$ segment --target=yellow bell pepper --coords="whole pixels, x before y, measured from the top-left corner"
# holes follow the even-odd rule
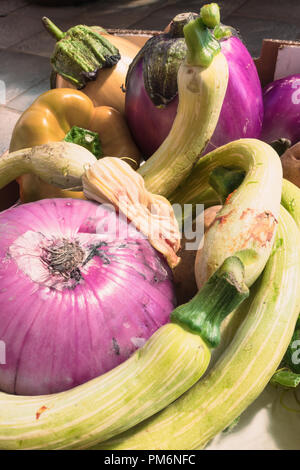
[[[104,155],[122,158],[137,170],[140,159],[140,153],[132,138],[126,122],[122,114],[114,108],[107,106],[94,107],[93,103],[90,98],[80,91],[66,88],[49,90],[41,95],[20,117],[14,128],[10,144],[10,152],[51,142],[63,140],[73,126],[77,126],[98,133]],[[27,174],[21,176],[18,180],[20,188],[20,196],[23,203],[51,197],[62,197],[85,198],[81,192],[62,190],[40,180],[35,176]]]

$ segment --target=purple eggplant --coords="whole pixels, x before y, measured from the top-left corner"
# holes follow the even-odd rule
[[[150,38],[131,64],[127,75],[126,86],[125,113],[129,127],[136,142],[146,159],[150,157],[161,144],[169,133],[176,115],[178,102],[177,89],[177,71],[186,53],[186,47],[183,35],[183,25],[198,16],[194,13],[187,13],[176,16],[171,23],[169,31]],[[243,137],[258,138],[261,131],[263,116],[263,108],[262,91],[256,67],[248,51],[233,29],[222,25],[222,31],[226,31],[226,36],[220,39],[222,51],[228,61],[229,71],[229,81],[223,105],[218,123],[214,133],[204,153],[229,142]]]
[[[280,139],[285,139],[289,140],[292,146],[300,140],[300,74],[294,74],[274,81],[266,86],[263,91],[264,115],[263,124],[260,139],[268,143],[271,143]]]

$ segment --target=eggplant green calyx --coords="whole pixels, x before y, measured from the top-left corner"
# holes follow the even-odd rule
[[[236,189],[238,188],[243,181],[245,176],[245,171],[238,169],[234,169],[223,167],[216,167],[210,174],[209,179],[209,183],[212,188],[217,192],[221,199],[222,204],[224,204],[229,195]]]
[[[70,28],[65,34],[47,18],[43,17],[43,23],[47,31],[54,36],[57,41],[51,59],[51,63],[54,70],[64,78],[69,81],[79,89],[83,88],[90,80],[95,80],[98,72],[100,69],[114,66],[120,59],[120,54],[118,49],[105,37],[97,33],[94,28],[83,25],[78,25]]]
[[[220,52],[221,48],[219,41],[215,38],[209,29],[200,17],[184,26],[184,33],[187,49],[186,62],[192,66],[200,66],[205,68],[209,66],[213,60],[214,57]]]
[[[126,78],[125,88],[133,75],[137,68],[141,66],[144,85],[146,91],[153,104],[159,108],[163,108],[177,96],[178,92],[177,77],[178,69],[186,56],[187,48],[183,32],[184,26],[199,16],[195,13],[188,12],[176,15],[170,23],[169,31],[161,34],[156,35],[149,39],[133,60],[129,67]]]
[[[221,266],[209,279],[200,291],[195,295],[191,301],[176,308],[171,315],[171,321],[187,328],[193,332],[200,335],[203,340],[212,348],[216,347],[220,341],[220,326],[223,320],[249,296],[249,291],[244,281],[244,266],[241,260],[236,256],[231,256],[226,259]]]
[[[215,3],[210,3],[212,4],[207,4],[202,7],[200,11],[200,17],[205,25],[208,27],[212,29],[219,25],[220,21],[220,11],[219,6]]]
[[[73,143],[81,146],[85,148],[91,152],[98,160],[103,156],[103,152],[100,141],[98,133],[78,127],[79,126],[73,126],[67,134],[64,139],[64,141]]]

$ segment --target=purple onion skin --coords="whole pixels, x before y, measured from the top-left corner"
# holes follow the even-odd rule
[[[6,344],[6,364],[0,364],[0,389],[5,392],[21,395],[41,395],[63,391],[85,382],[108,371],[124,361],[162,325],[169,321],[170,314],[176,304],[171,271],[163,258],[137,230],[131,227],[128,235],[128,222],[121,219],[118,237],[111,236],[112,225],[118,218],[113,211],[92,202],[69,199],[50,199],[18,206],[0,214],[0,340]],[[80,264],[79,269],[80,274],[66,284],[61,275],[50,273],[47,265],[41,261],[40,246],[46,246],[52,240],[62,239],[77,240],[91,258]]]
[[[264,109],[264,116],[262,130],[260,139],[268,143],[283,138],[289,139],[292,145],[296,143],[300,140],[300,74],[294,74],[275,81],[266,86],[263,91]]]
[[[262,91],[256,67],[247,49],[238,37],[231,37],[221,41],[222,51],[228,61],[229,71],[229,79],[226,93],[217,126],[209,144],[203,154],[229,142],[241,138],[258,138],[261,131],[263,116],[263,108]],[[177,96],[164,108],[155,108],[144,87],[142,72],[142,58],[132,73],[126,89],[125,112],[128,124],[135,141],[146,159],[154,153],[168,135],[176,115],[178,100]]]

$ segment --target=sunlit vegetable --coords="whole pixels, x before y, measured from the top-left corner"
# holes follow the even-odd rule
[[[274,81],[266,86],[263,91],[263,97],[264,111],[263,124],[260,136],[261,139],[269,143],[282,138],[290,140],[292,145],[296,143],[300,140],[300,74],[294,74]]]
[[[145,157],[149,158],[162,143],[170,131],[176,115],[178,103],[177,88],[177,74],[180,64],[186,55],[186,46],[183,33],[184,25],[193,20],[197,14],[189,13],[176,16],[171,23],[168,31],[149,39],[134,60],[129,69],[126,79],[126,97],[125,110],[128,123],[135,140]],[[216,36],[220,40],[221,50],[227,61],[229,70],[228,86],[221,112],[216,128],[211,137],[206,152],[231,141],[240,138],[247,137],[258,138],[261,130],[263,115],[262,90],[255,64],[243,42],[239,39],[233,29],[223,26],[214,32]],[[203,114],[207,112],[205,105],[199,103],[199,112]],[[200,123],[197,129],[202,129]]]
[[[125,102],[125,95],[124,88],[126,75],[129,65],[139,51],[140,47],[123,37],[109,34],[102,28],[97,26],[89,28],[83,25],[75,26],[65,33],[46,18],[44,18],[44,24],[52,36],[58,41],[51,60],[53,69],[57,74],[53,85],[59,88],[80,88],[93,102],[95,106],[111,106],[124,114]],[[100,47],[108,51],[106,57],[96,51]]]
[[[96,133],[100,141],[101,156],[106,155],[123,158],[136,169],[139,165],[140,153],[133,140],[123,115],[114,108],[107,106],[95,106],[89,97],[80,91],[65,88],[51,90],[40,95],[22,114],[14,127],[10,143],[10,152],[26,148],[37,146],[51,142],[63,141],[68,135],[68,140],[76,143],[76,135],[70,133],[74,126]],[[84,197],[81,192],[72,192],[60,189],[49,184],[32,175],[26,174],[20,174],[18,181],[20,188],[20,195],[22,202],[31,202],[39,199],[51,197]]]
[[[171,272],[164,258],[152,247],[147,239],[124,219],[120,218],[112,209],[92,202],[69,199],[47,199],[19,206],[0,213],[0,338],[6,344],[7,360],[0,368],[0,390],[25,395],[38,395],[57,392],[69,389],[104,373],[126,360],[138,348],[162,325],[167,322],[175,303]]]

